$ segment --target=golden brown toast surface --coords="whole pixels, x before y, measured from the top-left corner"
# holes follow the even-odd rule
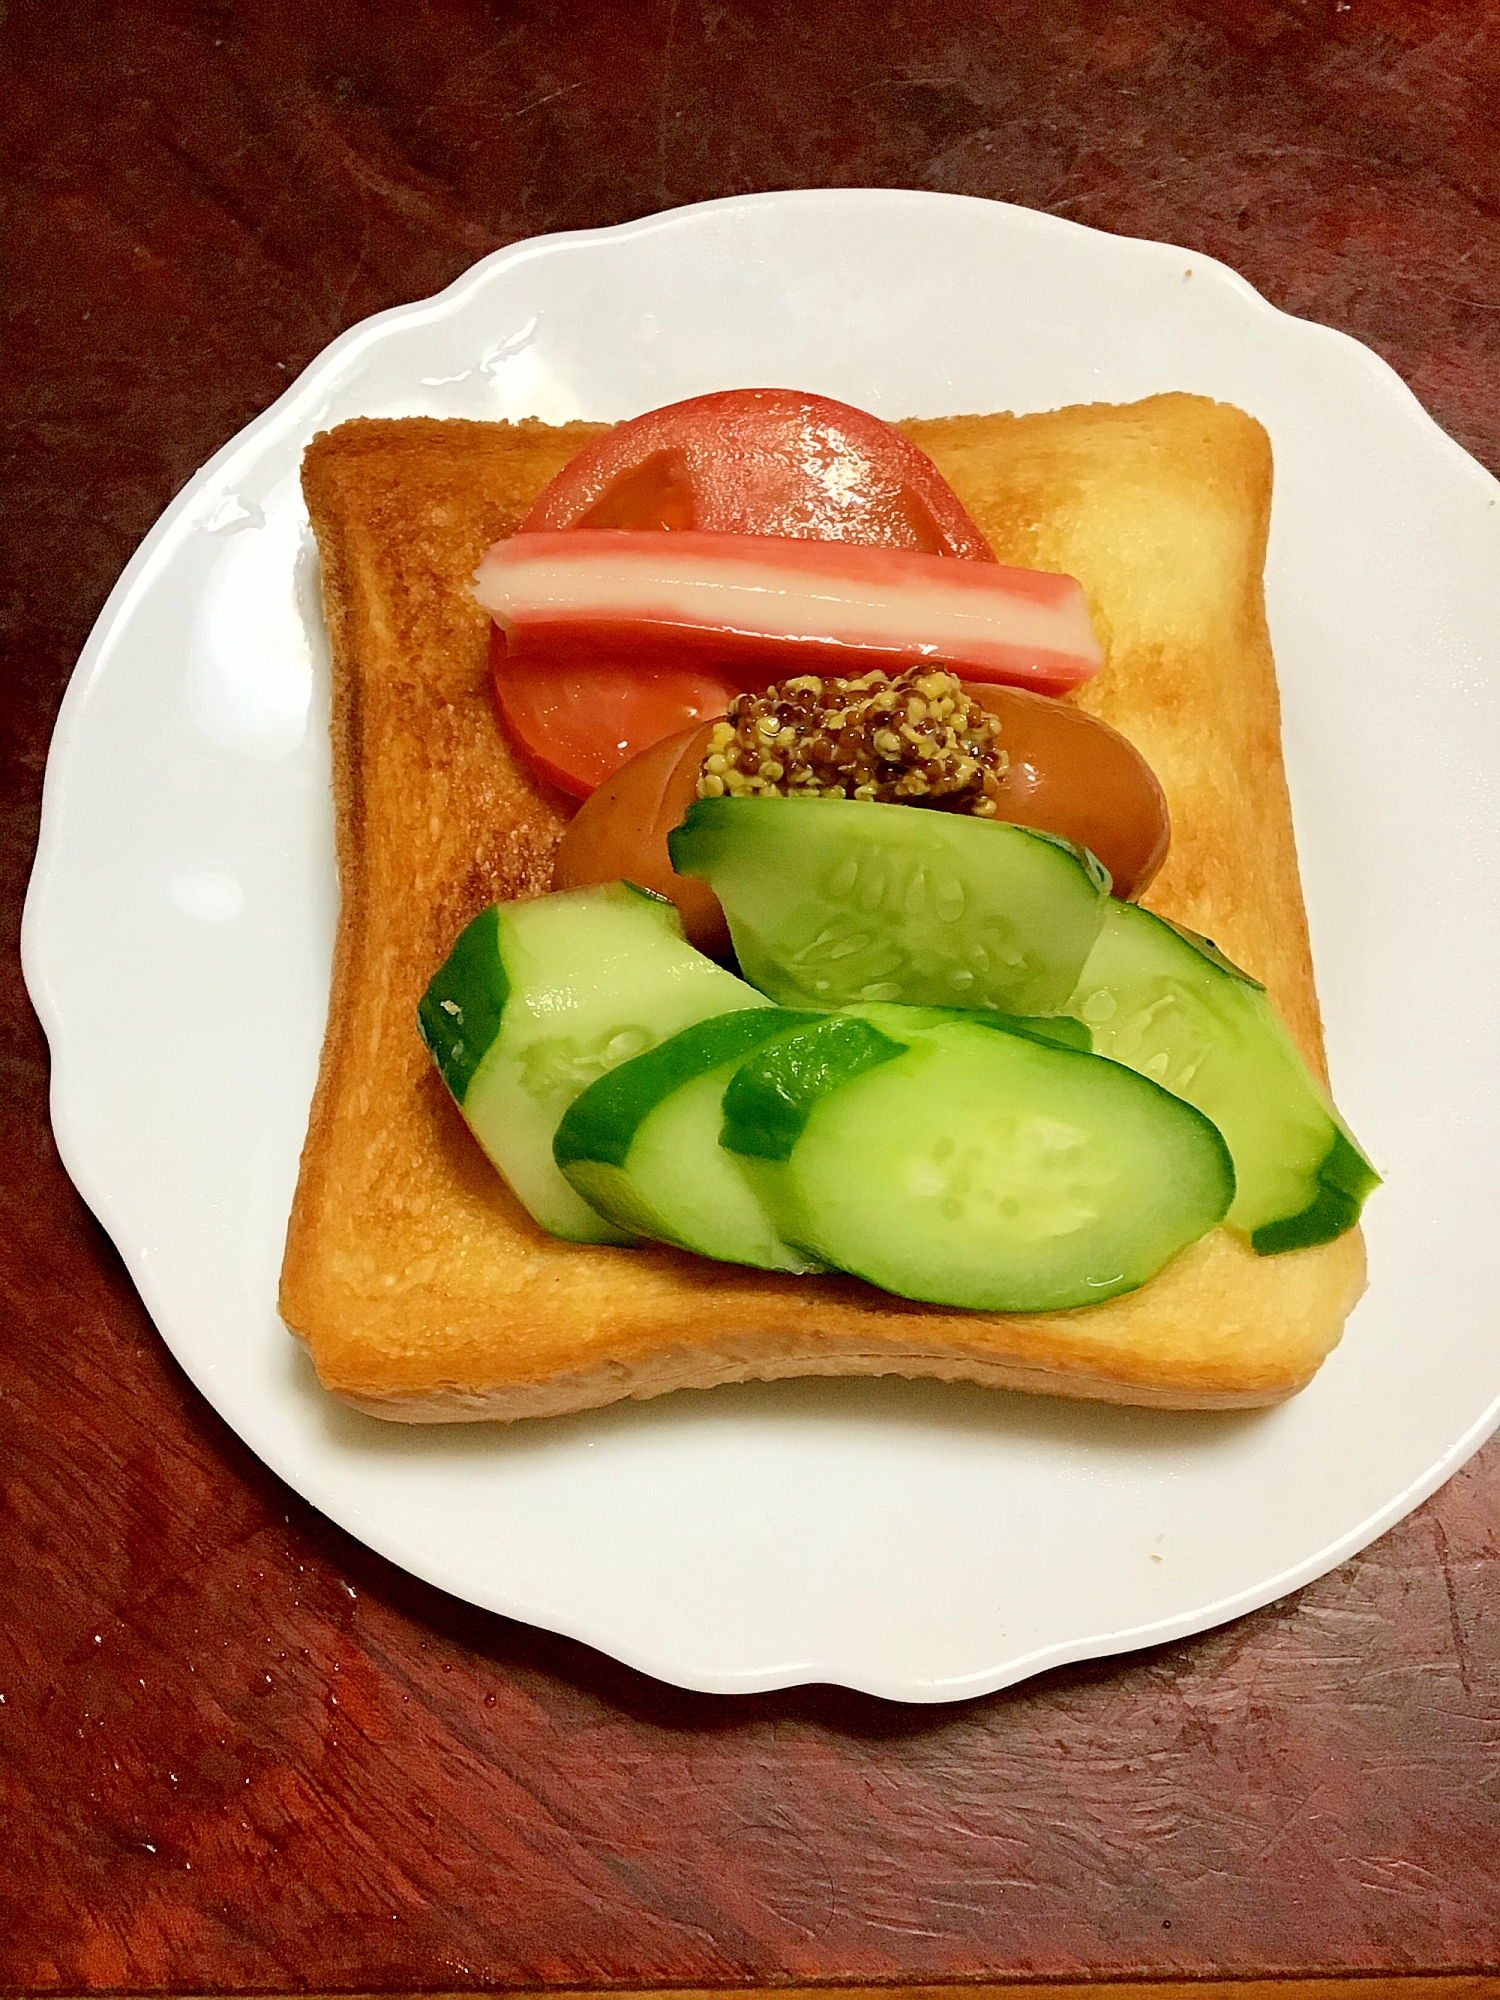
[[[544,892],[569,803],[532,775],[498,728],[489,686],[486,621],[468,587],[484,548],[516,527],[535,493],[599,427],[361,419],[313,441],[303,468],[334,655],[333,746],[342,904],[328,1030],[283,1266],[281,1308],[329,1388],[378,1413],[421,1420],[545,1414],[678,1387],[793,1374],[919,1373],[1176,1408],[1271,1403],[1304,1384],[1333,1345],[1364,1280],[1361,1237],[1264,1260],[1221,1229],[1191,1248],[1141,1291],[1083,1311],[1030,1316],[964,1314],[900,1301],[853,1280],[794,1278],[710,1262],[665,1248],[619,1249],[560,1243],[530,1221],[473,1141],[431,1064],[414,1024],[417,999],[463,924],[490,901]],[[1320,1074],[1322,1047],[1281,757],[1278,701],[1260,594],[1272,470],[1265,433],[1242,413],[1192,396],[1165,396],[1127,407],[1089,406],[1039,416],[939,419],[904,426],[949,479],[1003,561],[1069,572],[1086,588],[1108,664],[1078,699],[1136,741],[1159,776],[1172,812],[1173,849],[1147,903],[1209,936],[1260,978]]]

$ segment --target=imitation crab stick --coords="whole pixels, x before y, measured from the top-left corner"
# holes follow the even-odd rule
[[[504,634],[511,657],[576,661],[583,649],[661,666],[709,658],[751,686],[802,672],[856,674],[870,666],[948,665],[968,680],[1006,683],[1056,695],[1077,686],[1096,673],[1103,660],[1080,585],[1071,577],[902,550],[788,538],[714,533],[576,529],[518,534],[491,547],[476,573],[476,596]]]

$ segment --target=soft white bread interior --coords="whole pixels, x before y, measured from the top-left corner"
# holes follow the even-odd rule
[[[1334,1344],[1365,1280],[1361,1237],[1264,1259],[1222,1229],[1199,1241],[1142,1290],[1087,1310],[1041,1315],[975,1315],[904,1302],[850,1279],[801,1279],[717,1264],[664,1248],[583,1247],[550,1239],[525,1214],[471,1139],[416,1033],[415,1003],[461,926],[489,901],[544,892],[569,803],[532,775],[497,727],[487,668],[487,620],[470,595],[471,574],[488,543],[514,530],[535,493],[599,427],[360,419],[314,440],[303,468],[333,651],[333,757],[342,904],[327,1032],[282,1271],[281,1313],[308,1345],[324,1385],[369,1412],[416,1422],[553,1414],[683,1387],[802,1374],[915,1374],[1168,1408],[1228,1408],[1274,1403],[1305,1384]],[[1138,744],[1164,785],[1173,821],[1173,849],[1147,903],[1206,934],[1264,982],[1315,1071],[1324,1059],[1281,754],[1278,700],[1260,589],[1272,484],[1269,442],[1242,412],[1192,395],[1165,395],[1132,405],[914,422],[905,427],[949,479],[1003,561],[1071,572],[1083,582],[1106,654],[1106,669],[1077,698]]]

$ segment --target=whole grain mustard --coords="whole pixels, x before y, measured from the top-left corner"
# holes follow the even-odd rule
[[[916,668],[893,678],[877,668],[854,680],[805,675],[736,697],[711,736],[697,782],[697,797],[820,797],[936,806],[992,818],[997,811],[993,788],[1007,767],[998,718],[970,698],[955,675],[939,669]]]

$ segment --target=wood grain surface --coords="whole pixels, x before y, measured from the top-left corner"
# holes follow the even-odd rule
[[[608,1989],[615,1992],[649,1991],[653,2000],[713,2000],[727,1992],[774,1991],[778,2000],[821,2000],[831,1994],[842,2000],[906,2000],[1040,2000],[1122,2000],[1498,2000],[1500,1977],[1477,1974],[1407,1975],[1368,1975],[1269,1979],[1073,1982],[1004,1981],[939,1985],[838,1985],[671,1989]],[[554,1987],[507,1990],[545,1995],[545,2000],[583,2000],[600,1989]],[[455,2000],[455,1995],[425,1994],[423,2000]],[[301,1994],[296,2000],[332,2000],[332,1996]],[[291,1996],[266,1995],[262,2000],[291,2000]],[[364,2000],[346,1993],[340,2000]]]
[[[364,1992],[1243,1975],[1500,1971],[1500,1455],[1493,1447],[1384,1541],[1318,1584],[1219,1633],[1057,1673],[957,1709],[901,1709],[823,1687],[728,1701],[673,1692],[577,1646],[460,1606],[366,1553],[268,1476],[186,1386],[55,1155],[46,1118],[46,1047],[22,991],[14,948],[52,716],[86,631],[133,546],[178,486],[347,324],[438,287],[499,243],[749,189],[822,184],[910,185],[1002,198],[1223,257],[1280,305],[1346,329],[1384,353],[1459,441],[1500,470],[1500,0],[522,0],[61,0],[19,0],[1,28],[6,285],[0,980],[0,1989],[13,1992]]]
[[[840,2000],[890,2000],[894,1992],[902,2000],[1038,2000],[1039,1989],[1051,2000],[1145,2000],[1495,2000],[1500,1993],[1500,1977],[1470,1974],[1327,1976],[1307,1978],[1148,1981],[1074,1982],[991,1982],[938,1985],[829,1985],[739,1989],[743,1991],[774,1990],[779,2000],[817,2000],[832,1993]],[[650,1989],[653,2000],[709,2000],[736,1989],[714,1988]],[[583,2000],[601,1989],[548,1987],[528,1990],[546,1995],[546,2000]],[[429,1994],[423,2000],[454,2000],[454,1995]],[[298,2000],[331,2000],[331,1996],[301,1995]],[[344,1995],[341,2000],[359,2000],[359,1996]]]

